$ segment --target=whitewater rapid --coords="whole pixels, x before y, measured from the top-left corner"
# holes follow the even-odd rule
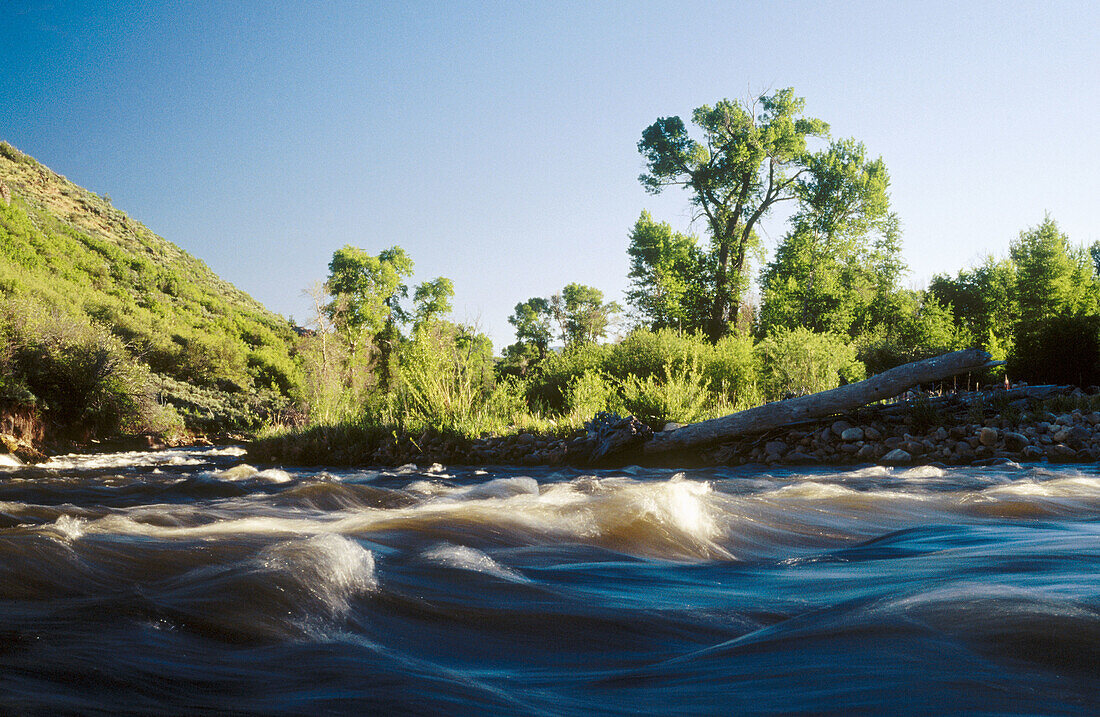
[[[0,631],[12,648],[0,652],[0,691],[17,711],[225,711],[295,714],[383,709],[407,713],[607,714],[965,711],[1091,713],[1100,682],[1100,473],[1095,465],[817,469],[604,470],[504,468],[292,469],[248,464],[243,449],[233,447],[59,457],[39,466],[0,468]]]

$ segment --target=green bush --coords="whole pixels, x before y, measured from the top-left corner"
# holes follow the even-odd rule
[[[604,370],[607,359],[613,348],[606,345],[587,344],[568,348],[558,352],[551,353],[538,367],[527,383],[526,400],[533,410],[562,415],[569,412],[569,393],[572,383],[586,372]]]
[[[666,364],[661,377],[651,375],[644,378],[629,376],[622,383],[623,404],[626,411],[658,430],[668,421],[684,423],[694,422],[708,417],[707,405],[714,404],[716,396],[710,390],[709,380],[696,365],[673,368],[672,364]]]
[[[864,377],[864,367],[856,358],[856,350],[840,334],[816,333],[802,327],[791,330],[781,329],[761,341],[756,348],[760,363],[762,382],[765,394],[769,400],[778,400],[786,397],[805,395],[837,387],[843,382],[859,380]]]
[[[571,380],[567,393],[568,399],[568,416],[572,424],[580,425],[600,411],[619,412],[623,407],[614,382],[605,375],[595,370],[589,370]]]
[[[1047,317],[1039,326],[1028,331],[1021,329],[1009,357],[1008,368],[1009,376],[1032,383],[1072,384],[1081,386],[1100,385],[1100,316],[1068,316]]]
[[[0,359],[3,363],[4,383],[8,393],[19,391],[33,398],[50,422],[70,437],[83,439],[122,433],[154,432],[173,422],[155,404],[147,369],[132,358],[122,343],[102,326],[75,321],[70,317],[29,301],[9,300],[0,307],[0,329],[5,347]]]

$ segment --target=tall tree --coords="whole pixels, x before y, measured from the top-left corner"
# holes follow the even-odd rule
[[[407,287],[402,281],[412,275],[413,263],[404,250],[396,246],[381,252],[376,256],[370,255],[360,248],[347,245],[335,252],[329,265],[329,276],[326,286],[333,299],[326,308],[339,330],[351,333],[364,330],[374,335],[382,331],[387,323],[404,320],[405,316],[399,302],[407,293]]]
[[[617,302],[604,303],[602,290],[589,286],[572,283],[564,287],[562,292],[551,297],[550,302],[551,312],[557,317],[561,327],[563,341],[568,346],[593,343],[606,336],[613,318],[623,310]]]
[[[362,343],[365,335],[370,337],[379,352],[379,379],[383,386],[389,387],[393,373],[393,355],[402,337],[397,325],[408,318],[399,301],[407,296],[408,290],[403,281],[413,274],[413,262],[402,248],[396,246],[382,251],[376,256],[370,255],[360,248],[347,245],[335,252],[329,266],[331,272],[326,286],[334,298],[327,308],[336,325],[345,336],[354,355]]]
[[[438,319],[452,310],[451,300],[454,295],[453,281],[445,277],[439,277],[419,284],[415,289],[413,298],[415,324],[420,325]]]
[[[762,273],[763,302],[760,323],[763,334],[774,328],[805,327],[817,332],[860,333],[881,318],[879,305],[898,289],[897,280],[904,267],[897,238],[898,220],[889,212],[888,177],[882,158],[868,159],[864,145],[849,138],[833,142],[825,151],[807,156],[805,173],[797,180],[796,191],[801,206],[791,219],[792,227],[781,242],[774,258]]]
[[[935,275],[930,283],[929,290],[940,303],[951,308],[956,324],[967,330],[976,344],[993,355],[996,360],[1004,359],[1007,351],[1013,344],[1019,310],[1017,300],[1017,269],[1015,263],[1007,258],[999,260],[987,255],[982,264],[970,270],[960,270],[954,278],[944,275]]]
[[[629,277],[631,284],[626,296],[636,322],[651,329],[676,328],[690,331],[706,329],[709,312],[707,304],[707,288],[711,272],[705,253],[699,249],[695,238],[675,232],[668,223],[654,221],[649,212],[643,211],[631,232],[628,251],[631,261]]]
[[[1082,247],[1072,247],[1053,219],[1047,216],[1039,226],[1021,233],[1009,250],[1017,269],[1017,293],[1020,316],[1020,330],[1027,331],[1036,328],[1045,320],[1058,315],[1096,313],[1099,296],[1095,273],[1091,258]]]
[[[550,303],[546,298],[535,297],[516,305],[514,312],[507,320],[515,327],[517,344],[533,348],[538,360],[544,359],[547,355],[552,334]],[[512,349],[512,353],[518,356],[524,353],[520,348]]]
[[[705,105],[694,110],[692,120],[702,131],[702,142],[691,138],[681,117],[660,118],[644,131],[637,147],[646,160],[648,171],[638,178],[649,192],[658,193],[668,186],[681,186],[691,192],[691,201],[707,221],[715,257],[711,307],[707,330],[712,339],[718,339],[736,317],[741,298],[747,287],[746,262],[755,241],[756,224],[776,203],[796,197],[797,179],[806,171],[807,137],[827,135],[829,125],[818,119],[803,117],[804,100],[795,96],[792,89],[783,89],[746,104],[726,99],[711,107]]]

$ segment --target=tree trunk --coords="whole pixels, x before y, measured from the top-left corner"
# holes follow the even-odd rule
[[[707,446],[744,434],[761,432],[797,422],[821,418],[848,411],[873,402],[896,396],[919,384],[939,381],[961,373],[994,365],[990,363],[990,354],[977,349],[969,349],[899,366],[862,381],[815,394],[771,403],[727,416],[689,425],[670,431],[657,432],[644,446],[645,455],[653,455],[675,450]]]

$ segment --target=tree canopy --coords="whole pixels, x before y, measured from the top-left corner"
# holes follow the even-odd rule
[[[706,221],[711,237],[714,268],[707,333],[715,340],[726,332],[729,323],[736,320],[740,301],[748,285],[746,262],[756,242],[755,230],[760,219],[779,202],[796,198],[797,180],[808,170],[807,138],[827,135],[829,125],[818,119],[802,116],[805,101],[788,88],[760,97],[746,104],[725,99],[712,106],[704,105],[693,111],[692,120],[702,133],[701,141],[692,138],[680,116],[661,118],[644,130],[637,147],[646,160],[648,171],[638,178],[649,192],[658,193],[668,186],[682,186],[691,193],[691,201]]]

